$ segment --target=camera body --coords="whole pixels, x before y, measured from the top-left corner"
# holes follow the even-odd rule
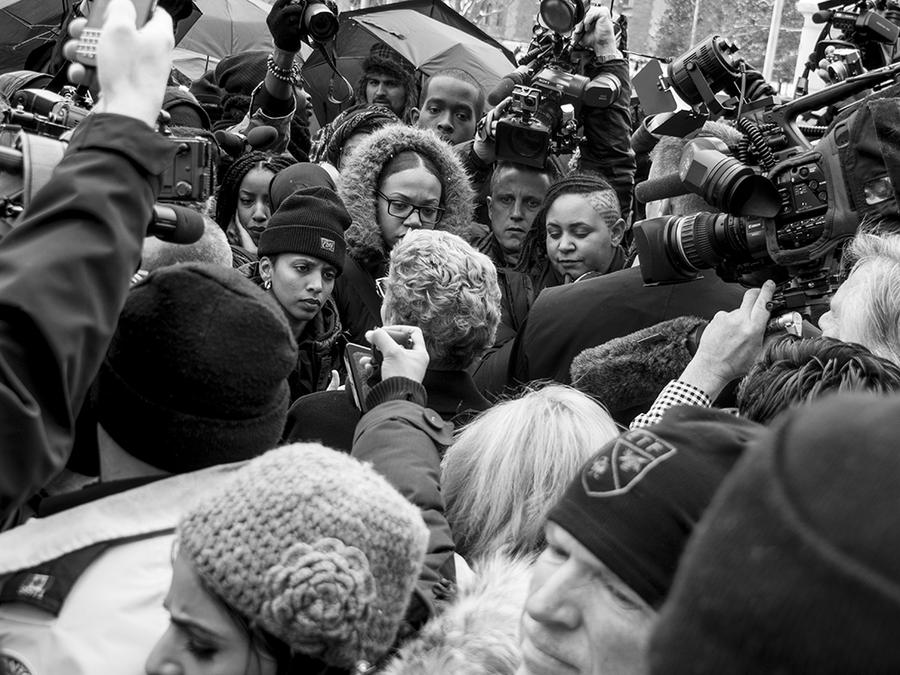
[[[25,88],[18,91],[13,95],[11,103],[12,107],[6,111],[6,123],[18,126],[29,131],[50,137],[57,138],[73,128],[90,114],[89,107],[79,105],[71,92],[67,95],[58,94],[44,89]]]

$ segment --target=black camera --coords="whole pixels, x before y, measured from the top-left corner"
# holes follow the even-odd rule
[[[71,90],[66,96],[42,89],[27,88],[18,90],[12,97],[11,106],[4,115],[6,123],[15,125],[42,135],[57,138],[74,127],[90,114],[89,106],[79,105]]]
[[[536,167],[543,167],[548,154],[566,154],[574,151],[582,139],[577,118],[582,106],[609,107],[619,96],[623,85],[615,75],[603,73],[592,79],[578,72],[591,55],[587,50],[574,46],[563,34],[570,32],[584,17],[584,9],[580,0],[542,0],[539,9],[540,24],[535,25],[532,41],[517,70],[504,77],[488,97],[490,105],[496,105],[512,94],[512,104],[498,121],[495,136],[496,158]],[[624,39],[623,17],[619,18],[617,40]]]
[[[303,31],[311,41],[322,43],[329,41],[337,34],[339,26],[338,19],[338,12],[336,4],[330,0],[294,0],[293,4],[304,5],[305,7],[302,18]]]

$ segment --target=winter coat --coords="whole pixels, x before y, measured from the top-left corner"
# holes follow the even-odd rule
[[[522,382],[545,378],[568,384],[570,380],[570,366],[575,356],[587,348],[679,316],[696,316],[710,320],[718,310],[729,310],[740,306],[743,290],[740,286],[723,282],[714,274],[707,274],[703,278],[685,283],[644,287],[640,267],[631,268],[543,291],[532,306],[525,326],[518,334],[514,344],[512,357],[513,377]]]
[[[343,371],[343,353],[346,342],[334,300],[330,297],[323,305],[321,310],[306,326],[302,334],[297,338],[298,346],[298,358],[297,365],[288,378],[291,403],[303,396],[326,389],[329,383],[332,370]],[[263,288],[263,283],[258,270],[258,263],[252,263],[239,269],[252,281]]]
[[[411,150],[429,158],[440,171],[443,189],[442,204],[446,212],[436,228],[466,237],[472,221],[474,195],[464,168],[450,146],[439,139],[434,132],[395,123],[382,128],[369,136],[346,160],[338,182],[338,192],[353,221],[345,233],[348,260],[345,271],[337,280],[334,295],[342,323],[352,342],[364,344],[364,332],[381,324],[379,313],[374,311],[375,279],[386,274],[389,253],[377,221],[377,191],[384,166],[398,153]],[[356,264],[356,269],[351,269],[351,257]]]
[[[76,416],[105,355],[127,295],[130,278],[139,264],[142,245],[163,172],[171,163],[175,146],[138,120],[114,114],[97,113],[80,123],[66,152],[45,189],[35,193],[20,224],[2,240],[0,260],[0,436],[0,525],[23,502],[43,487],[64,465],[72,447]]]
[[[455,598],[443,609],[442,613],[428,622],[417,636],[402,645],[395,656],[381,672],[385,675],[418,675],[425,672],[446,675],[513,675],[522,661],[518,635],[520,620],[525,605],[531,573],[531,563],[524,559],[511,559],[501,554],[497,554],[474,566],[474,575],[468,578],[460,577]]]
[[[216,489],[233,477],[234,471],[245,463],[236,463],[170,477],[80,504],[43,518],[35,518],[0,535],[0,672],[40,675],[93,675],[99,673],[142,674],[148,654],[168,627],[168,616],[162,605],[172,577],[172,550],[176,522],[200,492]]]

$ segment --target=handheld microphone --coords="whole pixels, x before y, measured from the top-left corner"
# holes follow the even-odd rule
[[[644,204],[654,201],[685,195],[691,192],[683,183],[679,174],[670,174],[655,179],[644,181],[638,184],[635,189],[635,196],[638,201]]]
[[[155,203],[153,207],[153,214],[147,230],[147,236],[154,236],[163,241],[179,244],[191,244],[199,240],[204,232],[204,220],[201,214],[188,208],[170,204]]]
[[[222,130],[214,132],[214,138],[224,152],[229,155],[236,156],[243,154],[247,149],[258,150],[265,150],[275,143],[278,137],[278,131],[273,127],[265,125],[253,128],[244,134]]]

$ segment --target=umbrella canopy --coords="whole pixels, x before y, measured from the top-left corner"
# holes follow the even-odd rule
[[[70,0],[0,0],[0,73],[24,68],[26,59],[33,50],[45,44],[54,42],[60,31],[62,21],[67,14],[72,4]]]
[[[342,16],[335,49],[337,68],[354,88],[362,73],[362,65],[376,41],[385,43],[414,65],[420,73],[426,76],[447,68],[458,68],[468,71],[480,82],[487,92],[515,67],[513,60],[502,46],[430,17],[414,9],[381,9],[370,12],[361,11]],[[329,121],[340,111],[340,107],[327,102],[333,73],[320,52],[314,52],[303,66],[303,75],[312,96],[316,116],[322,124]],[[334,92],[344,96],[346,88],[335,77]],[[347,101],[342,107],[348,107],[353,101]]]
[[[207,56],[217,61],[228,55],[245,51],[272,50],[274,43],[266,25],[266,19],[271,7],[260,0],[193,0],[200,14],[178,44],[179,48],[203,56]]]

